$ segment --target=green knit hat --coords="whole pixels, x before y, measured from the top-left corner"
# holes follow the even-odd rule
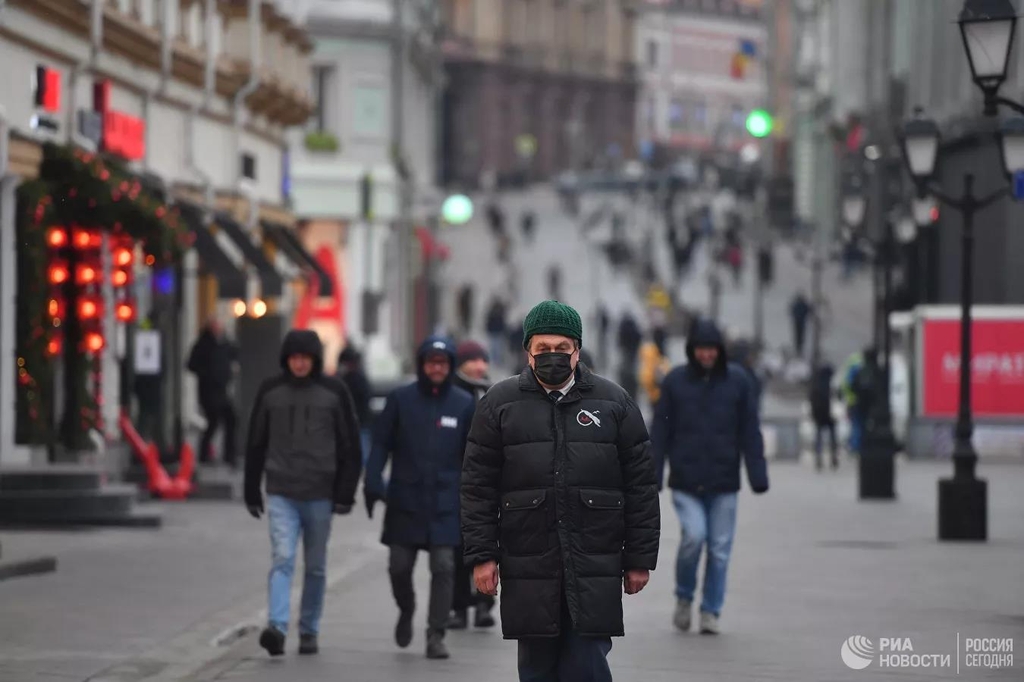
[[[527,315],[523,323],[524,341],[524,348],[528,349],[531,338],[538,334],[553,334],[565,336],[576,340],[582,345],[582,322],[580,316],[576,310],[569,306],[554,300],[546,300],[536,305]]]

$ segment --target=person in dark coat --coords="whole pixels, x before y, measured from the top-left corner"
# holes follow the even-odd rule
[[[670,468],[669,484],[682,529],[682,538],[676,564],[676,609],[673,622],[679,630],[688,631],[691,624],[691,606],[696,588],[697,569],[703,547],[707,543],[707,561],[700,614],[701,633],[718,634],[718,621],[724,601],[727,571],[735,527],[741,458],[745,464],[750,487],[758,494],[767,492],[769,484],[754,389],[745,369],[728,361],[722,335],[712,321],[700,320],[695,323],[687,340],[687,364],[673,369],[664,380],[652,427],[655,467],[659,484],[663,481],[666,459]]]
[[[352,398],[360,429],[361,446],[365,465],[368,458],[372,443],[370,424],[371,419],[370,404],[372,396],[372,388],[364,368],[362,354],[352,345],[351,341],[346,341],[345,347],[338,356],[337,377],[344,383]]]
[[[234,366],[238,359],[237,347],[227,339],[222,324],[215,318],[211,318],[191,349],[187,367],[198,379],[198,401],[208,424],[201,438],[199,449],[199,461],[205,463],[212,462],[212,443],[218,429],[223,425],[224,431],[222,461],[232,467],[236,466],[236,413],[228,390],[233,378]]]
[[[637,376],[639,356],[639,350],[645,337],[632,313],[625,312],[621,318],[617,332],[617,343],[620,353],[621,360],[620,365],[620,384],[632,398],[636,399],[639,389],[639,385]]]
[[[457,311],[461,334],[468,335],[472,329],[474,310],[474,291],[472,285],[467,283],[462,286],[459,291],[457,301]]]
[[[302,536],[304,555],[304,575],[299,626],[301,654],[315,654],[326,585],[326,557],[332,514],[350,514],[362,466],[357,422],[351,398],[343,383],[323,375],[323,347],[317,334],[309,330],[292,330],[284,338],[280,358],[283,373],[264,382],[259,388],[250,419],[245,465],[244,496],[249,513],[258,520],[265,509],[261,487],[265,476],[273,564],[269,578],[268,624],[260,635],[260,645],[272,656],[282,655],[290,614],[289,604],[298,540]]]
[[[803,357],[805,345],[807,324],[813,310],[811,305],[807,298],[802,292],[798,292],[792,300],[789,309],[792,325],[795,351],[798,357]]]
[[[472,395],[452,384],[455,348],[451,341],[442,337],[429,337],[420,347],[417,355],[418,377],[416,381],[392,391],[375,425],[373,446],[366,473],[365,494],[367,513],[372,518],[376,502],[386,502],[382,542],[390,548],[389,571],[392,588],[400,613],[395,630],[396,643],[403,648],[411,644],[415,598],[413,572],[418,550],[429,551],[432,580],[428,610],[427,657],[434,659],[449,658],[449,653],[443,641],[453,596],[455,560],[454,548],[461,544],[459,524],[459,481],[468,430],[473,416],[474,402]],[[381,475],[390,456],[391,462],[391,480],[386,485]]]
[[[623,636],[622,593],[635,594],[642,590],[656,566],[660,531],[659,503],[647,432],[640,411],[621,387],[596,375],[577,361],[582,340],[582,323],[576,310],[555,301],[544,301],[533,308],[524,321],[524,343],[530,362],[520,375],[495,384],[480,400],[469,436],[462,479],[462,526],[466,562],[473,566],[477,590],[493,595],[502,586],[501,619],[504,638],[518,640],[519,679],[524,682],[611,682],[607,658],[613,636]]]
[[[455,586],[453,595],[452,610],[448,623],[448,629],[463,630],[469,626],[468,612],[470,608],[474,608],[474,626],[480,628],[494,627],[495,621],[491,614],[495,601],[493,596],[474,591],[470,567],[462,560],[464,548],[460,546],[456,551]],[[456,348],[456,370],[453,383],[472,395],[475,402],[482,398],[491,385],[488,375],[489,371],[489,356],[482,345],[473,341],[462,341]]]
[[[506,304],[496,295],[491,301],[485,318],[485,328],[488,336],[490,351],[490,357],[496,365],[502,366],[504,360],[503,349],[508,342],[506,336],[508,332],[506,319],[507,315]]]
[[[831,465],[834,470],[839,467],[837,437],[835,420],[832,413],[832,383],[834,375],[834,369],[831,364],[825,363],[817,368],[812,379],[809,397],[812,417],[815,425],[815,465],[817,470],[822,470],[822,459],[823,439],[828,434],[831,456]]]

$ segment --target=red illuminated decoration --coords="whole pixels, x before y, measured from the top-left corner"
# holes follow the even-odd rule
[[[98,280],[98,272],[96,268],[91,265],[79,265],[76,267],[75,278],[76,284],[81,285],[93,284]]]
[[[69,273],[67,265],[60,263],[54,263],[50,265],[48,272],[48,278],[51,284],[63,284],[69,279]]]
[[[111,279],[112,285],[116,288],[123,287],[128,284],[130,278],[129,273],[125,270],[118,269],[113,271],[111,275]]]
[[[65,229],[58,227],[53,227],[47,233],[47,243],[50,248],[58,249],[67,246],[68,240],[68,235]]]
[[[93,331],[85,334],[83,344],[85,351],[93,353],[97,353],[103,349],[105,344],[105,340],[102,334],[98,332]]]
[[[132,322],[135,318],[135,308],[133,304],[129,302],[120,302],[116,308],[116,318],[122,322]]]
[[[56,298],[51,298],[48,304],[47,311],[50,317],[58,319],[62,319],[65,314],[65,305],[63,300]]]
[[[60,110],[61,88],[61,75],[59,71],[45,67],[39,66],[36,73],[37,77],[35,99],[36,106],[41,108],[48,112],[56,112]]]
[[[133,260],[133,255],[131,249],[124,247],[117,247],[113,253],[113,262],[116,267],[125,267],[131,264]]]
[[[63,345],[61,336],[55,336],[48,341],[47,346],[47,354],[52,357],[60,355]]]
[[[87,297],[79,299],[77,309],[78,317],[83,320],[92,320],[98,317],[100,310],[100,303],[95,299],[90,297]]]
[[[102,237],[98,231],[92,231],[79,228],[72,229],[72,244],[77,249],[99,248],[102,244]]]

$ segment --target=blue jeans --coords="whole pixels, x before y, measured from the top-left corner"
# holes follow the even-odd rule
[[[287,632],[290,613],[290,596],[299,536],[303,539],[304,573],[299,628],[301,634],[318,634],[326,583],[326,557],[333,507],[332,500],[301,501],[271,494],[266,501],[272,552],[272,567],[269,574],[268,588],[269,594],[268,624],[283,633]]]
[[[738,495],[734,493],[709,494],[697,496],[679,491],[673,491],[673,501],[682,529],[682,537],[677,557],[676,572],[676,598],[692,602],[696,588],[698,565],[703,547],[707,544],[707,551],[701,611],[719,616],[724,602],[728,564],[734,535]]]
[[[372,446],[372,430],[368,427],[362,427],[360,430],[360,436],[362,455],[362,459],[364,470],[366,467]]]
[[[573,632],[571,619],[563,594],[562,603],[561,633],[558,637],[542,638],[524,638],[518,640],[518,672],[520,682],[613,682],[607,658],[612,646],[611,637],[583,637]]]

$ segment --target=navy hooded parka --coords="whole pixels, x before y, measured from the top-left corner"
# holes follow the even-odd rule
[[[756,391],[745,369],[728,361],[722,335],[713,322],[703,320],[696,323],[687,340],[686,348],[688,364],[673,369],[663,380],[661,398],[656,406],[651,435],[659,486],[663,480],[665,459],[670,467],[669,485],[672,489],[699,495],[734,492],[740,489],[740,460],[744,460],[751,489],[758,493],[766,491],[769,484],[758,415]],[[719,353],[716,365],[708,371],[695,360],[694,349],[698,346],[717,346]]]
[[[385,545],[424,548],[432,546],[456,546],[461,544],[459,513],[459,482],[466,442],[474,410],[474,399],[469,393],[453,385],[455,350],[452,342],[442,337],[430,337],[420,346],[417,356],[418,378],[416,382],[397,388],[388,396],[384,410],[375,422],[373,446],[366,470],[366,494],[384,499],[387,505],[382,540]],[[448,355],[453,368],[444,384],[436,386],[425,376],[423,366],[426,355],[432,351],[441,351]],[[384,484],[383,470],[390,456],[391,462],[390,482]]]

